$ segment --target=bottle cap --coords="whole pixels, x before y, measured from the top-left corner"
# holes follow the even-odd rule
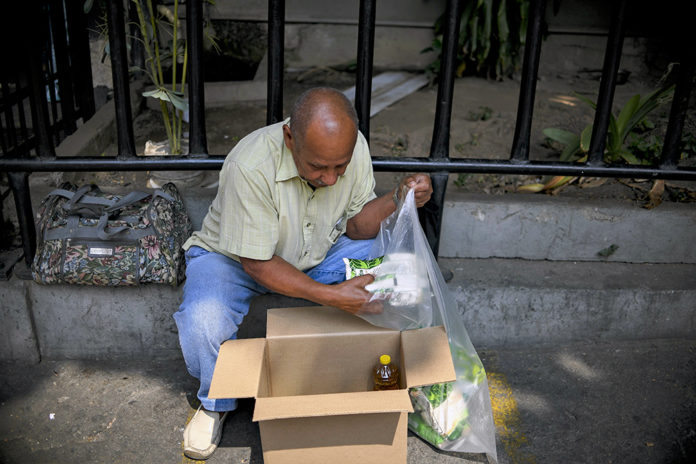
[[[388,365],[391,361],[391,360],[390,356],[385,354],[380,356],[380,363],[384,365]]]

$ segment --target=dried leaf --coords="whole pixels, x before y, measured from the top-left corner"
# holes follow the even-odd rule
[[[619,247],[615,244],[611,244],[610,246],[597,252],[597,255],[601,257],[606,258],[612,255]]]
[[[662,203],[662,197],[665,188],[664,184],[664,180],[656,180],[648,194],[648,201],[643,207],[647,209],[652,209],[658,206]]]
[[[544,189],[544,185],[540,183],[533,183],[535,184],[530,184],[524,185],[517,187],[517,191],[519,192],[526,193],[536,193],[541,191]]]
[[[594,178],[581,178],[579,185],[582,188],[593,188],[601,186],[605,184],[609,180],[606,178],[592,177]]]

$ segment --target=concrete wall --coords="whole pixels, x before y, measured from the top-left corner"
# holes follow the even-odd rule
[[[473,258],[516,258],[538,260],[577,261],[605,261],[639,263],[696,263],[696,209],[690,204],[676,203],[664,203],[654,210],[643,209],[630,202],[587,200],[520,195],[493,196],[452,194],[446,204],[442,225],[441,254],[446,257]],[[597,254],[613,245],[617,247],[614,253],[606,257]]]

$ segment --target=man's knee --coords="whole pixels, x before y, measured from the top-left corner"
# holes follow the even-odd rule
[[[203,339],[211,342],[215,341],[220,343],[231,338],[236,334],[238,323],[232,315],[230,309],[221,301],[211,298],[192,301],[184,301],[181,305],[179,310],[174,316],[180,334],[182,334],[186,337],[193,337],[197,339]]]

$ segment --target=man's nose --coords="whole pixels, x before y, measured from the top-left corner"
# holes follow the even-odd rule
[[[338,172],[336,171],[332,171],[325,174],[321,177],[321,181],[326,185],[329,186],[333,185],[337,182],[338,176]]]

